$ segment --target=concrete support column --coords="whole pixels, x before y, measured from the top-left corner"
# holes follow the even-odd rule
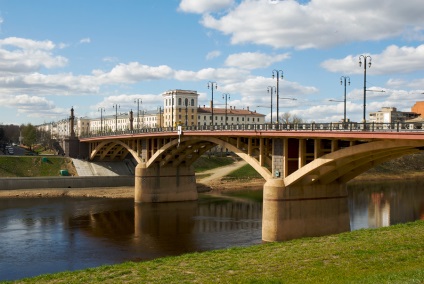
[[[334,183],[326,185],[290,186],[285,188],[283,180],[271,179],[264,184],[263,204],[262,240],[270,242],[288,240],[300,237],[312,237],[345,232],[350,230],[350,225],[347,196],[346,184],[342,184]]]
[[[299,155],[298,162],[298,168],[300,168],[306,165],[306,140],[304,139],[299,139],[299,152],[298,157]]]
[[[158,166],[150,168],[146,168],[145,164],[144,163],[137,165],[135,171],[135,192],[134,197],[136,203],[145,202],[165,202],[188,201],[197,200],[198,196],[194,171],[192,167],[166,167],[162,168]]]

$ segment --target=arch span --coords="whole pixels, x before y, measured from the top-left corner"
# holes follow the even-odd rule
[[[296,185],[327,184],[335,181],[346,182],[352,179],[360,174],[377,165],[387,161],[404,155],[413,153],[421,150],[424,145],[424,141],[400,140],[381,140],[349,147],[327,154],[314,160],[291,174],[284,179],[285,186]]]
[[[99,152],[101,150],[105,148],[104,152],[101,156],[102,160],[108,152],[109,153],[114,147],[119,146],[120,148],[115,150],[112,156],[115,157],[118,151],[124,149],[132,155],[139,165],[142,162],[140,157],[136,154],[138,153],[132,149],[125,143],[117,139],[113,139],[115,140],[111,140],[103,141],[96,146],[94,150],[90,153],[90,155],[89,159],[92,161]]]
[[[249,164],[266,180],[271,179],[271,172],[266,168],[260,165],[259,161],[245,153],[234,145],[226,141],[213,137],[206,136],[201,138],[183,137],[179,141],[176,139],[169,142],[156,151],[156,153],[146,162],[146,167],[151,167],[153,164],[158,163],[162,166],[172,161],[173,165],[177,165],[180,160],[189,161],[185,164],[191,164],[204,153],[216,145],[226,148],[233,152]]]

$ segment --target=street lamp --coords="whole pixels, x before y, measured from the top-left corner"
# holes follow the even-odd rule
[[[163,127],[162,126],[162,110],[161,106],[158,107],[159,113],[159,128]]]
[[[277,124],[279,124],[279,78],[283,79],[283,72],[282,70],[278,70],[274,69],[272,72],[272,78],[276,77],[277,82],[276,86],[277,100],[276,104],[277,112]]]
[[[113,107],[114,108],[116,112],[115,119],[115,132],[117,132],[117,121],[118,115],[117,111],[118,113],[118,108],[119,108],[121,107],[117,104],[114,104]]]
[[[341,76],[340,79],[340,84],[342,85],[344,82],[344,115],[343,122],[346,123],[346,82],[348,81],[349,86],[350,84],[350,77],[348,76]]]
[[[270,120],[271,124],[273,123],[272,120],[273,104],[273,100],[272,98],[274,93],[276,93],[276,89],[275,86],[268,86],[267,88],[267,92],[270,93],[271,97],[270,95],[271,102],[270,103],[271,115]]]
[[[99,106],[98,111],[100,111],[101,115],[101,133],[103,133],[103,117],[102,113],[106,110],[105,109],[104,107],[100,107]]]
[[[225,124],[223,125],[227,125],[227,100],[231,99],[230,98],[230,94],[226,93],[222,95],[223,100],[225,97]]]
[[[213,93],[214,85],[216,90],[217,88],[217,83],[215,82],[209,81],[208,84],[208,89],[211,88],[211,98],[212,96],[211,104],[211,108],[212,122],[212,126],[214,125],[214,121],[213,104]]]
[[[142,103],[142,100],[138,98],[135,101],[134,99],[134,103],[137,103],[137,129],[139,129],[139,124],[140,120],[139,116],[140,110],[140,103]]]
[[[371,66],[371,60],[372,60],[371,56],[367,55],[360,55],[359,58],[359,65],[361,68],[362,63],[361,59],[365,60],[364,61],[364,81],[363,94],[364,98],[363,109],[363,123],[366,123],[366,84],[366,75],[367,63],[367,59],[369,59],[368,68],[372,67]]]

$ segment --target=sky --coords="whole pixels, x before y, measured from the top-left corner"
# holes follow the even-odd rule
[[[276,86],[277,80],[273,73],[283,75],[279,80],[279,114],[286,113],[297,116],[308,122],[337,122],[344,117],[344,84],[339,83],[342,76],[349,78],[346,90],[346,114],[351,121],[362,122],[364,106],[364,72],[366,71],[366,113],[378,111],[382,107],[395,107],[401,111],[410,111],[416,101],[424,101],[424,3],[420,0],[395,1],[391,0],[194,0],[0,0],[0,124],[42,124],[69,118],[72,106],[77,117],[100,117],[100,109],[104,109],[103,115],[113,115],[117,106],[120,113],[138,110],[137,101],[141,102],[138,109],[151,111],[163,106],[162,92],[175,89],[192,90],[199,92],[199,105],[208,105],[212,95],[207,82],[215,82],[214,106],[225,108],[224,93],[229,97],[228,107],[247,108],[265,114],[270,119],[272,98],[274,121],[276,116],[276,94],[267,93],[268,86]],[[367,67],[360,66],[359,59],[361,55],[367,58]]]

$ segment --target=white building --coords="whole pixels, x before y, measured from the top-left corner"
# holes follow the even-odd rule
[[[377,112],[371,112],[369,115],[369,122],[380,123],[389,123],[404,122],[404,121],[412,119],[420,115],[414,112],[405,112],[397,111],[397,107],[383,107]]]
[[[115,115],[110,115],[93,118],[82,117],[74,119],[74,132],[77,137],[89,134],[118,132],[123,131],[163,127],[176,127],[177,125],[190,126],[201,126],[212,125],[212,107],[198,106],[198,92],[189,90],[181,90],[177,89],[164,92],[163,97],[164,106],[152,111],[141,110],[138,114],[132,111]],[[265,115],[252,111],[247,108],[237,109],[234,105],[227,108],[213,108],[213,124],[218,126],[227,124],[228,125],[265,124]],[[37,126],[37,128],[46,131],[50,131],[52,138],[58,139],[62,139],[71,135],[70,126],[70,118]]]

